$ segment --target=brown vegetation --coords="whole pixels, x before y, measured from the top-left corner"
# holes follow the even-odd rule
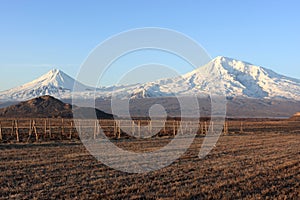
[[[203,141],[203,137],[197,137],[191,147],[183,156],[168,167],[146,174],[130,174],[114,170],[104,165],[91,156],[80,142],[70,141],[36,143],[0,144],[1,153],[0,174],[0,199],[31,199],[35,198],[46,199],[172,199],[287,199],[300,199],[300,176],[299,172],[300,166],[300,126],[295,122],[282,122],[278,121],[264,122],[243,122],[243,134],[239,131],[241,122],[234,121],[229,127],[229,135],[221,136],[215,148],[205,159],[198,159],[199,150]],[[158,148],[170,141],[172,137],[113,141],[120,147],[134,151],[151,150]],[[235,122],[236,128],[232,127]]]
[[[174,199],[184,198],[195,199],[237,199],[282,198],[295,199],[300,197],[299,152],[299,135],[291,134],[273,134],[268,134],[221,137],[217,146],[205,159],[201,160],[196,156],[203,138],[197,138],[189,151],[169,167],[146,174],[129,174],[110,169],[93,158],[80,143],[74,143],[17,145],[1,145],[1,153],[0,176],[1,184],[0,197],[10,199],[14,198],[19,199],[31,198],[54,199],[61,198],[72,199],[76,198],[85,199],[122,199],[126,198],[133,199],[147,198]],[[132,148],[143,146],[141,141],[131,142]],[[152,143],[146,142],[147,146],[160,142],[166,142],[167,138]]]

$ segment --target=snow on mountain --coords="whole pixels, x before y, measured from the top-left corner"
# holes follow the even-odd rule
[[[173,96],[181,96],[196,95],[200,96],[217,95],[225,95],[228,97],[235,97],[240,96],[249,98],[268,99],[289,99],[300,100],[300,80],[280,75],[268,69],[245,62],[220,56],[213,59],[210,63],[196,69],[191,72],[179,77],[159,80],[157,81],[139,85],[133,88],[121,91],[115,90],[116,96],[122,96],[128,98],[143,98],[150,97]]]
[[[7,100],[25,100],[45,95],[51,95],[58,98],[63,98],[67,94],[71,92],[76,81],[72,78],[63,72],[57,69],[54,69],[37,79],[33,81],[18,87],[7,90],[0,93],[0,98]],[[78,82],[78,88],[82,91],[90,91],[94,90],[94,88],[86,86]]]
[[[226,96],[236,97],[237,96],[241,96],[251,98],[260,98],[258,99],[267,98],[290,99],[300,100],[300,80],[280,75],[268,69],[237,60],[219,56],[206,65],[195,70],[183,76],[183,78],[190,83],[191,87],[188,91],[193,93],[203,91],[211,92],[213,94],[218,94],[219,87],[222,86]]]
[[[196,95],[200,96],[217,95],[225,95],[228,97],[242,97],[264,99],[287,99],[300,100],[300,80],[284,76],[276,73],[271,70],[245,62],[225,57],[219,56],[207,64],[179,77],[163,79],[148,83],[122,86],[116,86],[99,88],[95,89],[79,83],[79,90],[75,94],[72,90],[75,80],[58,70],[53,70],[36,80],[32,82],[16,88],[6,91],[0,93],[0,100],[4,97],[15,100],[32,98],[43,95],[51,95],[58,98],[71,98],[73,96],[80,98],[94,98],[95,96],[101,98],[110,98],[111,96],[122,99],[131,98],[163,97]]]

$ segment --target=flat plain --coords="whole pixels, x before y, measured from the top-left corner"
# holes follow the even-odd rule
[[[89,154],[82,143],[78,140],[50,141],[44,142],[0,144],[0,199],[300,199],[300,132],[299,123],[283,123],[278,122],[252,122],[248,124],[243,133],[239,133],[239,128],[231,129],[227,135],[222,135],[215,147],[205,159],[199,159],[198,155],[204,137],[199,135],[195,139],[188,151],[172,164],[162,169],[147,173],[135,174],[121,172],[106,166]],[[152,151],[163,146],[173,140],[172,136],[147,139],[128,139],[112,140],[117,146],[133,151]]]

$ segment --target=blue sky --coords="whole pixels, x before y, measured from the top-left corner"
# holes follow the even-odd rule
[[[260,1],[256,0],[248,1],[229,0],[225,1],[210,0],[204,1],[197,0],[193,1],[157,0],[148,1],[144,0],[110,1],[61,1],[53,0],[49,1],[29,0],[24,1],[10,0],[1,0],[0,5],[0,66],[1,70],[0,77],[0,91],[28,82],[53,68],[58,68],[73,76],[77,74],[79,67],[91,51],[101,42],[111,36],[130,29],[145,27],[160,27],[172,29],[186,34],[203,46],[212,57],[222,55],[243,60],[272,69],[277,72],[300,79],[299,61],[300,55],[300,1],[266,1]],[[181,72],[185,72],[184,68]]]

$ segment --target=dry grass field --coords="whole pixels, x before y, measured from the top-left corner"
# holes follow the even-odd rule
[[[243,133],[239,133],[239,122],[231,122],[236,123],[236,127],[231,127],[229,135],[222,135],[213,151],[205,159],[199,159],[198,154],[204,137],[199,135],[194,141],[189,150],[171,165],[165,168],[145,174],[131,174],[114,170],[106,166],[90,155],[80,141],[69,140],[27,143],[6,143],[0,144],[0,199],[300,199],[300,130],[299,123],[274,121],[275,122],[252,122],[244,125]],[[118,146],[135,151],[152,150],[162,146],[171,140],[172,136],[150,138],[148,139],[127,139],[113,140]]]

